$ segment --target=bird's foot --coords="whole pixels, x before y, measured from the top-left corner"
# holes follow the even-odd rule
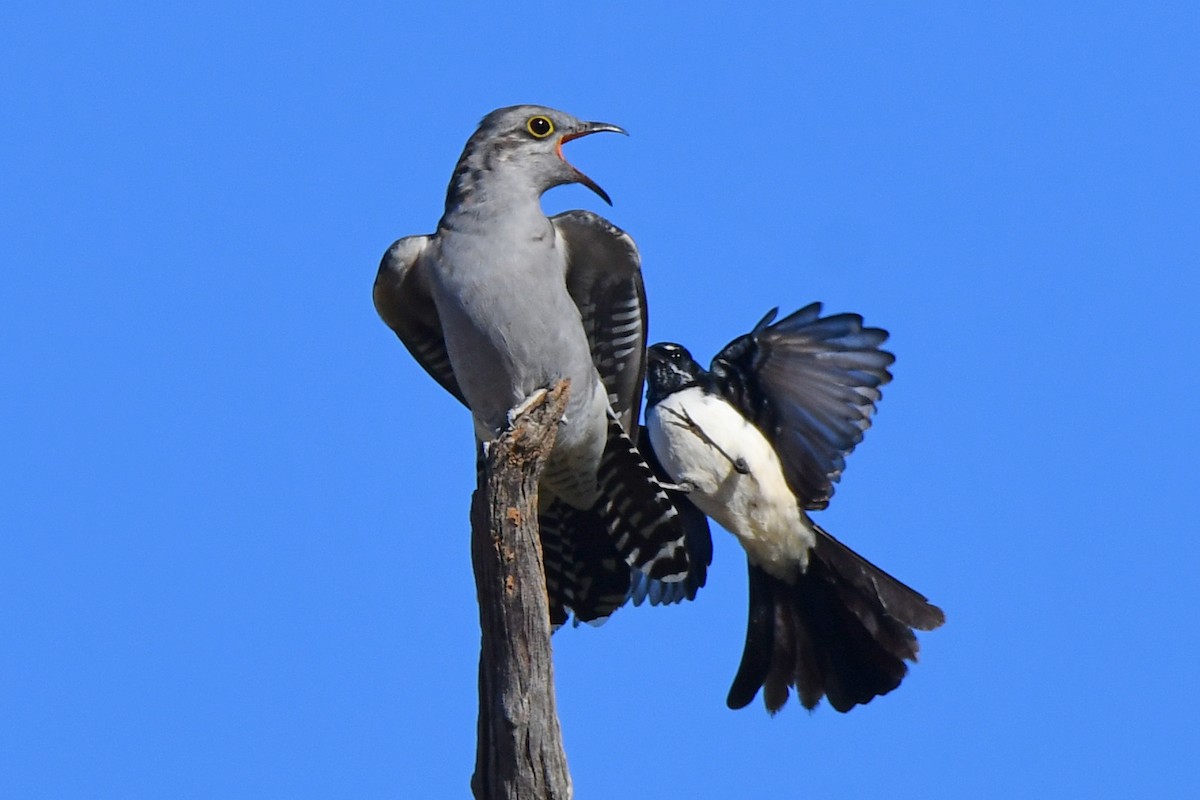
[[[659,481],[659,485],[663,490],[687,494],[695,490],[695,485],[688,481],[683,481],[675,483],[668,483]]]
[[[686,409],[682,411],[672,408],[666,409],[680,421],[671,423],[690,431],[706,444],[710,446],[728,460],[736,472],[743,475],[748,475],[751,471],[745,459],[740,456],[734,458],[704,431],[699,424],[695,422]]]

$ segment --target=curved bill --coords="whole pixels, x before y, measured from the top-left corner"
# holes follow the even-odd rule
[[[574,171],[577,181],[594,192],[607,204],[611,206],[612,202],[608,194],[595,182],[567,161],[562,152],[562,145],[566,142],[599,132],[613,132],[628,135],[627,131],[620,127],[612,124],[599,122],[585,122],[578,128],[563,134],[557,143],[557,155]]]

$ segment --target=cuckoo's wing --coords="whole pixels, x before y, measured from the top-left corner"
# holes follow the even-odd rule
[[[395,333],[420,365],[444,388],[461,402],[465,401],[452,370],[438,313],[433,301],[426,272],[422,260],[431,240],[431,236],[411,236],[400,239],[391,246],[383,257],[373,289],[374,304],[381,318]]]
[[[539,516],[552,624],[562,625],[573,610],[576,622],[599,624],[630,599],[637,606],[648,600],[651,605],[673,604],[693,599],[706,582],[707,570],[712,561],[713,547],[707,517],[682,494],[673,494],[670,501],[677,513],[687,557],[687,572],[681,579],[668,582],[652,576],[642,568],[628,564],[628,543],[624,549],[618,547],[621,538],[614,536],[614,526],[605,521],[606,506],[590,510],[573,509],[556,498]],[[659,481],[670,481],[651,447],[650,438],[643,433],[638,449]],[[634,542],[640,552],[644,540]]]
[[[694,599],[699,589],[706,585],[707,569],[712,563],[713,548],[708,519],[683,493],[672,493],[672,501],[679,514],[683,526],[689,566],[687,577],[683,580],[669,583],[654,579],[637,569],[631,569],[629,598],[637,606],[649,599],[650,605],[671,604]],[[654,452],[650,438],[643,427],[638,447],[661,483],[670,483],[671,479]]]
[[[608,393],[610,402],[627,434],[636,441],[644,375],[647,328],[647,309],[637,248],[630,236],[601,217],[590,212],[575,210],[552,217],[567,258],[566,285],[580,312],[582,323],[590,344],[594,362]]]
[[[842,314],[820,317],[821,304],[814,303],[771,325],[777,310],[773,310],[749,333],[734,340],[714,358],[711,369],[723,394],[768,437],[780,455],[787,481],[805,509],[825,509],[845,464],[845,458],[862,439],[881,396],[880,387],[892,379],[888,369],[895,357],[879,347],[889,336],[884,329],[864,327],[858,314]]]

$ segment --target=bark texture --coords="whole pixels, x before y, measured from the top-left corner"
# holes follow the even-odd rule
[[[538,523],[538,482],[553,445],[569,392],[569,382],[564,380],[518,418],[512,428],[491,444],[471,503],[472,555],[480,614],[479,708],[476,768],[471,784],[476,800],[568,800],[573,795],[555,702],[548,607]]]

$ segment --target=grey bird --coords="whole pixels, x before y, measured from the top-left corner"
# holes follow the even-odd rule
[[[821,305],[816,302],[774,324],[774,309],[750,333],[732,340],[704,370],[685,348],[675,343],[659,343],[649,348],[647,426],[651,443],[668,476],[689,492],[686,498],[736,536],[746,552],[749,571],[749,618],[743,657],[726,702],[732,709],[746,706],[762,687],[766,708],[773,714],[783,706],[794,686],[804,707],[812,709],[824,695],[835,709],[843,712],[897,688],[907,671],[905,660],[917,660],[918,644],[912,630],[932,630],[944,622],[943,612],[921,595],[847,548],[815,523],[807,512],[826,508],[850,454],[868,427],[895,357],[880,348],[888,333],[863,326],[860,315],[844,314],[820,317]]]
[[[672,503],[638,451],[634,440],[645,371],[646,307],[638,252],[631,238],[602,217],[582,210],[546,217],[539,200],[547,189],[570,183],[582,183],[611,205],[607,193],[563,158],[562,144],[596,132],[626,132],[616,125],[583,121],[547,107],[524,105],[499,109],[487,115],[467,142],[448,187],[444,212],[434,234],[400,238],[384,255],[374,287],[375,309],[425,370],[472,412],[477,440],[490,442],[509,424],[510,411],[563,378],[571,379],[570,399],[540,486],[542,531],[552,622],[561,624],[573,610],[577,620],[601,620],[627,599],[631,567],[655,582],[683,582],[691,595],[703,580],[703,564],[689,564],[682,523]]]

